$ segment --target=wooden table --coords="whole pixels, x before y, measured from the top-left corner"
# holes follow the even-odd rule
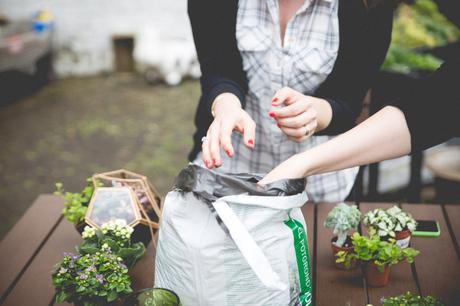
[[[412,213],[416,219],[435,219],[439,221],[441,229],[441,236],[437,238],[413,238],[412,246],[422,251],[413,265],[402,264],[392,267],[389,286],[381,288],[373,288],[366,286],[359,270],[341,271],[334,268],[330,247],[331,232],[323,227],[325,217],[334,204],[319,204],[307,203],[303,208],[307,224],[314,284],[314,295],[317,306],[361,306],[369,303],[375,306],[380,305],[379,297],[397,295],[410,291],[424,295],[431,294],[442,298],[446,305],[460,306],[460,254],[459,250],[460,228],[460,205],[437,205],[401,204],[402,208]],[[80,243],[81,238],[72,225],[62,218],[61,212],[63,205],[61,199],[51,195],[41,195],[3,240],[0,245],[0,304],[11,306],[53,305],[54,292],[50,276],[53,267],[62,257],[63,251],[74,251],[74,247]],[[131,272],[134,289],[150,287],[153,283],[155,251],[152,242],[147,249],[147,253]],[[358,206],[362,212],[378,207],[390,207],[389,203],[363,203]]]

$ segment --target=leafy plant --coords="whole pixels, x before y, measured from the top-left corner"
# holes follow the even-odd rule
[[[392,41],[383,66],[384,70],[397,72],[406,74],[415,71],[435,71],[443,61],[429,54],[425,54],[420,51],[422,48],[442,46],[454,42],[460,38],[460,30],[443,16],[438,10],[437,5],[431,0],[416,0],[413,5],[402,4],[398,7],[393,24]]]
[[[395,225],[394,231],[402,231],[407,229],[411,232],[415,231],[417,224],[415,220],[412,216],[412,215],[402,210],[398,207],[396,205],[386,210],[387,214],[391,216]]]
[[[395,231],[402,231],[407,229],[411,232],[415,230],[416,226],[416,222],[411,215],[403,211],[397,206],[393,206],[387,210],[384,210],[380,208],[375,209],[366,213],[363,218],[363,223],[368,229],[373,228],[378,236],[383,237],[388,237],[395,238]]]
[[[400,305],[409,306],[445,306],[437,298],[430,296],[426,296],[422,297],[418,295],[417,296],[409,292],[406,293],[406,294],[395,297],[384,298],[380,299],[383,306],[402,306]]]
[[[108,222],[103,224],[100,229],[96,229],[90,226],[86,226],[82,234],[83,241],[78,249],[81,254],[95,254],[101,250],[122,258],[124,263],[130,268],[145,254],[145,247],[143,243],[139,242],[135,243],[131,243],[131,236],[133,229],[131,226],[127,225],[125,220],[119,219],[117,220]]]
[[[336,262],[339,263],[343,263],[346,267],[350,267],[353,261],[358,260],[368,263],[373,263],[376,265],[378,272],[383,272],[385,267],[393,265],[405,260],[409,263],[413,262],[414,257],[418,255],[420,252],[412,248],[408,248],[402,249],[393,242],[385,241],[381,241],[375,230],[371,228],[369,231],[369,237],[361,235],[356,232],[352,235],[353,252],[348,253],[343,251],[338,252]]]
[[[64,205],[63,214],[66,219],[70,222],[75,225],[84,220],[84,217],[88,206],[95,188],[95,187],[91,178],[87,178],[87,183],[83,190],[79,193],[73,193],[65,191],[62,183],[56,183],[56,191],[53,193],[56,195],[63,196],[65,201]],[[101,182],[97,182],[97,187],[103,186]]]
[[[57,304],[65,301],[82,304],[86,306],[94,306],[105,305],[115,300],[132,292],[131,282],[126,265],[123,263],[122,258],[103,250],[92,254],[75,255],[70,253],[65,253],[62,261],[57,265],[55,270],[52,275],[52,280],[57,292],[55,300]]]
[[[357,230],[356,229],[359,224],[361,216],[361,212],[357,209],[356,205],[350,206],[344,203],[339,203],[329,212],[325,221],[323,225],[327,228],[333,229],[333,233],[339,237],[335,243],[338,247],[342,247],[346,240],[348,232],[353,229]]]

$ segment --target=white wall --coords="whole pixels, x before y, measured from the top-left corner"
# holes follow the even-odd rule
[[[113,67],[112,35],[131,35],[136,36],[145,26],[155,29],[161,37],[166,39],[177,38],[191,40],[191,34],[186,9],[187,0],[0,0],[0,11],[13,19],[30,17],[34,12],[40,9],[49,9],[55,18],[55,30],[53,42],[55,52],[55,69],[59,76],[72,75],[88,75],[106,71],[111,71]]]

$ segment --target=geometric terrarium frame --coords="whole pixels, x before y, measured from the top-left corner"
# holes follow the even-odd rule
[[[150,182],[147,177],[124,169],[96,174],[92,178],[94,186],[99,186],[95,190],[86,214],[85,221],[89,224],[98,226],[91,220],[91,214],[94,209],[92,203],[100,190],[121,188],[129,189],[132,197],[131,199],[134,206],[133,211],[136,217],[134,227],[133,240],[139,240],[145,242],[154,236],[154,233],[158,230],[161,214],[161,198],[157,190]],[[107,198],[107,191],[104,191]],[[149,237],[143,237],[147,234]]]

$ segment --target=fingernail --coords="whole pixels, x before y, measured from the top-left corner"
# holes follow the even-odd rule
[[[276,123],[277,127],[280,128],[281,128],[281,125],[278,123]]]
[[[229,150],[225,150],[226,154],[230,157],[234,156],[233,155]]]
[[[274,98],[272,101],[272,105],[276,105],[275,104],[278,100],[278,98]]]
[[[273,118],[275,117],[275,113],[273,112],[269,112],[269,116]]]
[[[254,145],[254,141],[252,140],[248,140],[248,144],[252,146]]]

